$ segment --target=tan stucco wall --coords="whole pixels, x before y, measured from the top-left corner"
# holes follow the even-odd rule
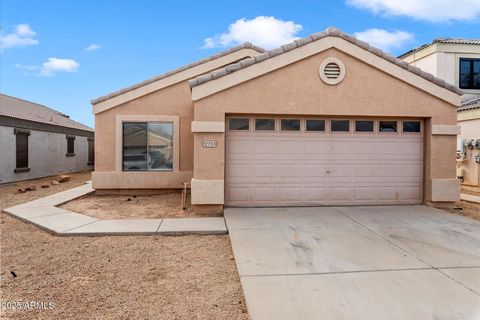
[[[432,185],[432,179],[450,179],[452,185],[456,185],[455,160],[456,135],[431,135],[430,125],[456,125],[456,107],[362,62],[345,53],[332,48],[269,73],[196,101],[194,107],[194,117],[196,121],[225,121],[226,114],[273,114],[341,116],[410,117],[426,118],[425,165],[425,200],[430,201],[437,192]],[[195,133],[194,162],[194,179],[224,179],[224,134]],[[329,86],[320,80],[318,69],[323,59],[331,56],[341,59],[347,68],[345,78],[339,85]],[[215,137],[218,142],[218,148],[214,149],[201,148],[201,140]]]
[[[181,182],[190,181],[193,169],[193,135],[191,131],[191,123],[193,119],[193,104],[190,97],[191,93],[187,82],[182,82],[149,94],[98,114],[95,117],[96,139],[95,152],[96,162],[93,177],[93,187],[101,189],[130,188],[181,188]],[[179,172],[150,172],[146,173],[136,172],[122,172],[116,171],[116,117],[126,115],[134,115],[138,116],[145,115],[147,120],[149,116],[179,116]]]

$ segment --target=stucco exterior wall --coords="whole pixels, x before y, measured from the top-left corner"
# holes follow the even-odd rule
[[[226,114],[265,114],[341,116],[400,117],[418,117],[426,120],[425,153],[425,201],[442,201],[438,188],[441,184],[431,181],[440,179],[454,188],[458,186],[455,176],[455,159],[456,137],[454,133],[431,135],[432,126],[441,125],[456,126],[456,106],[448,103],[391,76],[343,52],[332,48],[269,73],[196,101],[194,107],[194,120],[199,121],[225,121]],[[194,179],[224,180],[224,133],[195,133],[194,146]],[[339,85],[329,86],[320,80],[318,69],[324,58],[332,56],[338,58],[345,64],[346,72],[344,80]],[[201,148],[201,140],[216,138],[218,147],[214,149]],[[445,201],[450,201],[457,196],[453,194]]]
[[[75,141],[75,156],[67,157],[67,140],[65,134],[31,130],[28,142],[29,148],[29,165],[30,171],[15,173],[16,163],[16,138],[13,127],[0,126],[0,183],[6,183],[16,181],[25,180],[60,174],[64,173],[75,172],[94,169],[92,165],[88,165],[88,137],[76,136]]]
[[[480,149],[466,149],[466,156],[457,162],[458,167],[464,170],[464,184],[477,186],[480,185],[480,160],[477,162],[477,158],[480,154]],[[469,119],[459,121],[458,123],[461,128],[461,133],[459,136],[460,140],[480,139],[480,108],[467,111],[463,111],[459,113],[459,118],[463,117]],[[464,115],[465,112],[469,115]]]
[[[97,189],[119,189],[126,188],[133,189],[170,188],[181,188],[183,183],[191,180],[193,168],[193,135],[191,131],[191,123],[193,119],[193,104],[190,98],[191,94],[188,83],[184,81],[166,88],[159,90],[95,115],[95,125],[96,129],[95,138],[95,152],[96,166],[93,175],[93,187]],[[128,116],[126,115],[144,116],[145,121],[156,116],[179,116],[179,170],[175,172],[123,172],[116,167],[116,149],[117,139],[121,139],[121,133],[117,132],[116,121],[117,117]]]

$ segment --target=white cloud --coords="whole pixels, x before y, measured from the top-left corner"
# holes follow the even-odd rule
[[[56,73],[61,72],[76,72],[80,66],[79,63],[72,59],[47,58],[49,59],[42,64],[41,71],[40,69],[39,75],[44,76],[50,76]]]
[[[354,33],[354,36],[363,41],[367,42],[373,46],[385,51],[389,51],[393,49],[400,49],[404,47],[408,43],[414,40],[413,34],[403,31],[395,30],[397,31],[389,31],[382,29],[371,28],[361,32]]]
[[[34,37],[38,34],[32,30],[29,24],[18,24],[12,33],[4,33],[3,30],[0,33],[0,49],[1,51],[12,48],[18,47],[22,47],[36,45],[40,42]]]
[[[96,44],[91,44],[84,49],[87,51],[93,51],[103,48],[100,45]]]
[[[249,20],[242,18],[229,25],[228,31],[222,33],[213,37],[205,38],[203,48],[225,47],[249,42],[266,49],[271,49],[290,42],[298,38],[296,35],[302,30],[302,26],[291,21],[284,21],[271,16],[258,16],[253,19]]]
[[[476,18],[480,15],[480,0],[400,0],[346,0],[348,4],[358,8],[362,8],[367,9],[376,14],[391,16],[405,16],[420,20],[425,20],[433,22],[438,22],[454,20],[472,20]]]

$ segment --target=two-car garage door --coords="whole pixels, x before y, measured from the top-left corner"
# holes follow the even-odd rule
[[[341,119],[253,116],[241,116],[227,118],[226,149],[226,205],[237,206],[358,205],[393,204],[418,204],[422,202],[423,180],[423,124],[421,120],[403,119],[372,119],[350,118]]]

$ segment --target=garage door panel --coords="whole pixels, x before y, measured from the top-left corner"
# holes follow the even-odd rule
[[[383,133],[355,133],[343,134],[327,132],[270,132],[248,131],[246,132],[226,132],[226,205],[239,206],[321,205],[359,205],[418,204],[422,202],[423,196],[423,134]]]

